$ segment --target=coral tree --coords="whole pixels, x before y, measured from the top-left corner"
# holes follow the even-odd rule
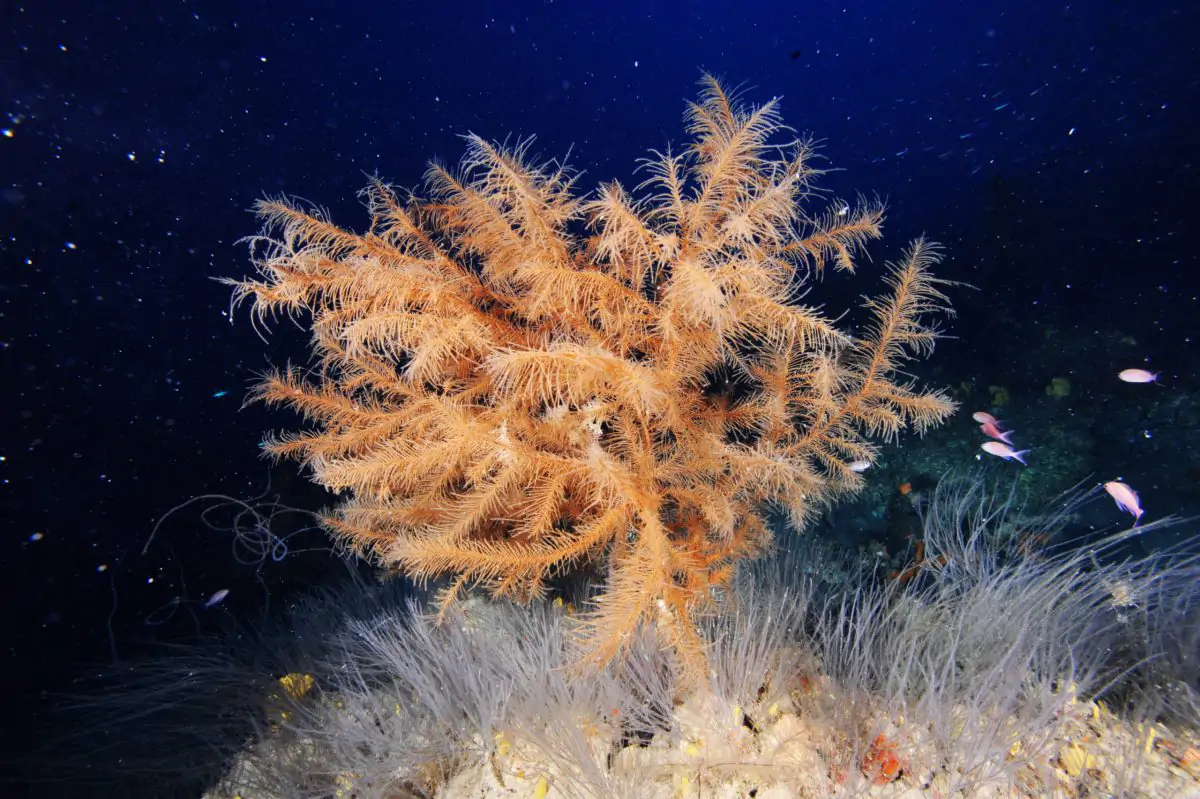
[[[583,197],[573,191],[577,175],[560,162],[535,163],[528,139],[509,147],[468,135],[466,156],[456,170],[434,163],[426,173],[426,197],[401,193],[375,179],[364,193],[373,223],[361,235],[335,226],[324,213],[281,198],[257,203],[266,230],[251,243],[260,279],[233,281],[235,302],[252,298],[256,324],[281,313],[310,316],[316,365],[265,374],[254,396],[297,409],[315,428],[267,438],[268,454],[303,461],[316,482],[345,497],[324,519],[331,532],[354,552],[420,580],[449,577],[445,604],[470,585],[522,601],[544,595],[549,580],[590,560],[605,565],[609,577],[583,620],[584,662],[607,663],[619,654],[641,624],[653,624],[690,667],[703,668],[705,651],[696,623],[727,583],[738,561],[762,552],[773,541],[767,514],[775,506],[799,529],[824,505],[859,488],[863,479],[851,463],[876,459],[876,440],[892,441],[906,428],[924,432],[954,412],[946,393],[922,391],[899,370],[911,359],[928,354],[938,336],[937,317],[949,313],[943,282],[929,274],[939,248],[919,239],[886,271],[887,293],[863,303],[868,320],[858,337],[842,331],[799,296],[828,265],[850,273],[865,242],[880,235],[882,205],[864,199],[813,215],[803,207],[815,195],[815,146],[788,134],[775,101],[749,108],[709,76],[686,117],[693,142],[680,152],[651,153],[635,197],[614,181]]]

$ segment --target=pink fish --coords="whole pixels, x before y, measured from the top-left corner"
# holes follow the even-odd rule
[[[1012,443],[1008,436],[1012,435],[1012,431],[1001,431],[997,425],[997,422],[988,422],[980,425],[981,432],[990,437],[1011,445]]]
[[[975,422],[982,424],[998,424],[998,420],[991,413],[980,411],[974,413],[972,417]]]
[[[1019,451],[1015,451],[1007,444],[996,441],[990,441],[982,444],[981,449],[989,454],[1002,458],[1006,460],[1015,459],[1023,465],[1028,465],[1022,456],[1031,451],[1027,449]]]
[[[1135,528],[1144,512],[1140,505],[1138,494],[1128,485],[1119,481],[1111,481],[1104,484],[1105,491],[1115,500],[1118,508],[1129,513],[1134,516]]]
[[[1119,379],[1124,382],[1131,383],[1150,383],[1156,381],[1158,374],[1149,372],[1148,370],[1136,369],[1125,369],[1118,374]]]

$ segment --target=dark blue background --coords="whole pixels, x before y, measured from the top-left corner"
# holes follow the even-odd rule
[[[876,192],[890,200],[885,241],[871,249],[877,259],[896,257],[908,238],[926,232],[949,246],[942,276],[978,286],[954,295],[961,316],[933,361],[944,384],[971,379],[1037,392],[1055,375],[1069,374],[1083,407],[1098,417],[1121,367],[1163,369],[1164,392],[1186,406],[1200,389],[1197,371],[1196,124],[1200,116],[1200,4],[1184,2],[793,2],[735,3],[449,2],[62,2],[0,3],[0,378],[4,385],[0,424],[0,573],[6,626],[0,662],[22,694],[2,724],[20,738],[39,690],[60,690],[83,663],[110,659],[109,624],[123,654],[174,627],[147,629],[145,619],[181,593],[194,604],[219,588],[234,588],[223,614],[259,608],[262,587],[229,556],[230,540],[185,520],[166,526],[150,556],[139,555],[155,519],[190,496],[213,492],[250,496],[264,488],[268,470],[255,449],[264,429],[290,424],[288,417],[238,405],[255,370],[303,355],[304,335],[283,322],[268,347],[255,337],[244,310],[230,326],[227,290],[210,278],[245,275],[251,267],[237,239],[257,231],[248,207],[265,193],[292,193],[326,206],[340,223],[362,228],[367,220],[355,197],[370,172],[401,185],[418,185],[428,158],[457,161],[466,131],[493,138],[537,133],[536,153],[571,156],[586,189],[613,177],[632,187],[636,158],[686,139],[681,116],[703,70],[743,85],[751,103],[781,95],[786,122],[823,140],[834,173],[823,184],[839,197]],[[1175,477],[1177,493],[1200,482],[1200,459],[1182,437],[1171,459],[1142,449],[1132,429],[1127,442],[1143,486]],[[262,574],[279,599],[335,568],[311,554],[267,564]],[[868,268],[858,280],[830,276],[812,297],[839,309],[873,288]],[[315,509],[329,499],[278,469],[273,483],[291,503]],[[1110,356],[1123,335],[1136,338],[1139,360]]]

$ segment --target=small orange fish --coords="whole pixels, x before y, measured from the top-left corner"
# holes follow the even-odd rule
[[[1019,451],[1014,451],[1009,445],[996,441],[990,441],[982,444],[981,449],[989,454],[1002,458],[1006,460],[1015,459],[1023,465],[1028,465],[1022,456],[1031,451],[1027,449]]]
[[[1134,516],[1135,528],[1144,512],[1140,505],[1138,494],[1128,485],[1119,481],[1111,481],[1104,484],[1105,491],[1114,499],[1118,507]]]
[[[1012,441],[1008,438],[1012,433],[1012,431],[1001,431],[996,422],[988,422],[980,425],[981,432],[990,437],[1011,445]]]
[[[974,421],[980,424],[997,424],[1000,422],[991,414],[986,412],[980,411],[974,413],[972,417]]]
[[[1118,374],[1118,377],[1121,381],[1129,383],[1147,383],[1156,382],[1158,373],[1152,373],[1146,370],[1136,369],[1125,369]]]

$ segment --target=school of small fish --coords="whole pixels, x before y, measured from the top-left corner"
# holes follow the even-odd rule
[[[973,413],[973,420],[979,424],[980,431],[992,439],[981,445],[981,449],[988,454],[1007,460],[1015,460],[1023,465],[1027,464],[1023,457],[1031,451],[1027,449],[1018,451],[1013,449],[1010,437],[1013,431],[1003,429],[1003,423],[991,414],[983,411]],[[1134,518],[1134,527],[1138,524],[1144,512],[1141,506],[1138,494],[1127,484],[1118,479],[1104,483],[1104,489],[1114,500],[1120,510],[1130,513]],[[1116,377],[1123,382],[1134,384],[1156,383],[1159,375],[1140,368],[1131,368],[1120,371]]]
[[[1010,437],[1014,431],[1002,429],[1003,422],[997,419],[990,413],[980,411],[973,414],[973,420],[979,423],[981,432],[993,439],[981,445],[983,451],[994,456],[1007,460],[1014,459],[1023,465],[1027,465],[1023,456],[1029,453],[1029,449],[1017,451],[1013,449]]]

